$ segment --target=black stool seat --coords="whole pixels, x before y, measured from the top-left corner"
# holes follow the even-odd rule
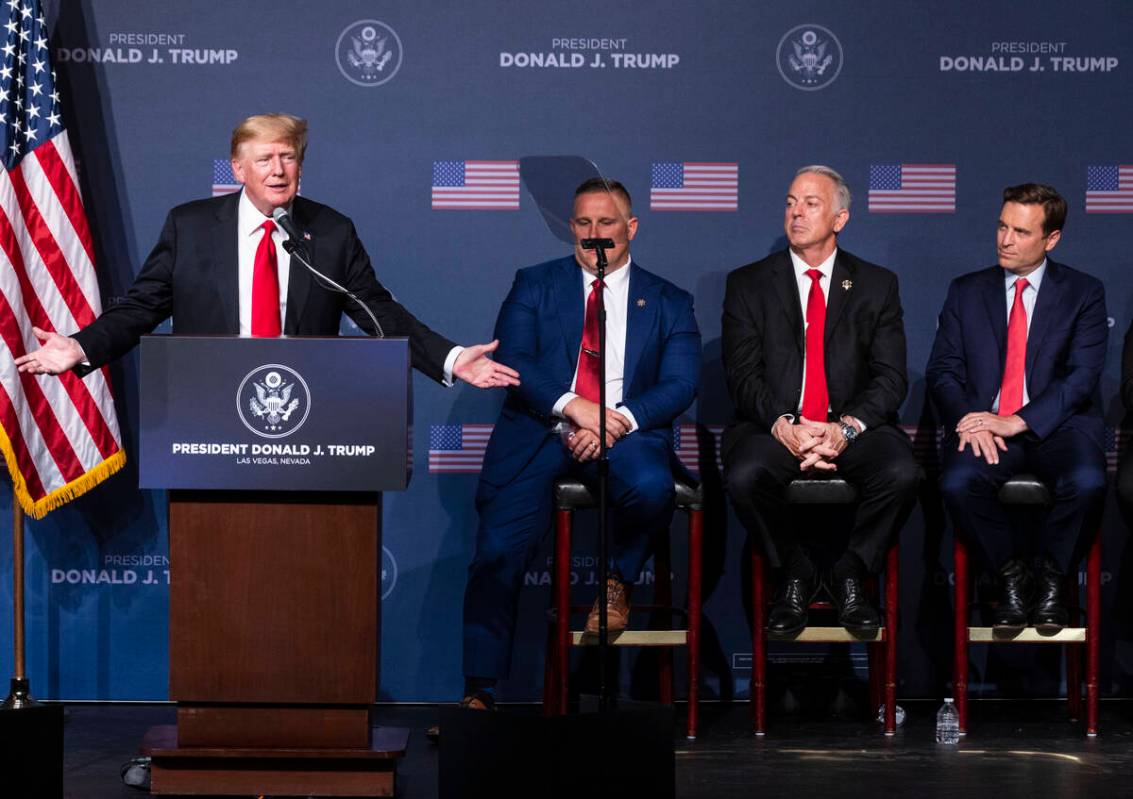
[[[1035,476],[1030,474],[1019,474],[1010,479],[1001,488],[998,495],[999,502],[1008,505],[1049,505],[1051,501],[1050,493],[1045,484]]]
[[[593,489],[580,480],[573,478],[559,478],[554,485],[554,497],[555,507],[560,510],[577,510],[598,507],[598,497],[596,488]],[[702,510],[704,502],[702,486],[689,483],[679,479],[674,479],[675,496],[676,507],[683,510]]]
[[[857,489],[842,478],[800,478],[794,480],[788,485],[787,500],[789,504],[851,504],[857,502],[858,496]]]

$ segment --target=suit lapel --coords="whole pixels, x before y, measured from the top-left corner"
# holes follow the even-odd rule
[[[649,334],[655,323],[659,305],[657,285],[635,264],[630,264],[626,317],[626,337],[623,370],[623,398],[627,396],[647,341],[651,340]]]
[[[982,292],[984,299],[985,307],[996,342],[995,350],[998,360],[998,373],[1002,374],[1005,362],[1006,350],[1006,338],[1007,316],[1004,273],[1002,267],[994,266],[986,272],[987,288]]]
[[[578,351],[582,338],[584,314],[584,302],[581,290],[580,268],[573,257],[562,260],[560,268],[556,270],[554,290],[555,307],[561,328],[564,344],[564,356],[572,375],[577,364]]]
[[[789,253],[783,250],[778,264],[774,267],[772,280],[780,300],[780,306],[787,317],[789,328],[794,333],[793,337],[800,356],[804,355],[805,339],[805,331],[799,295],[798,282]]]
[[[827,306],[824,331],[824,346],[828,347],[833,331],[836,327],[845,306],[853,291],[852,279],[853,270],[848,260],[839,248],[833,267],[827,299]]]
[[[284,326],[284,333],[290,335],[297,334],[299,321],[302,317],[313,279],[310,272],[292,255],[289,268],[286,318]],[[292,217],[297,227],[311,238],[303,240],[308,252],[308,259],[314,264],[318,265],[317,240],[306,230],[307,218],[304,205],[297,196],[292,206]]]
[[[1032,318],[1029,327],[1027,341],[1025,374],[1029,379],[1036,356],[1040,350],[1045,336],[1049,329],[1060,303],[1062,293],[1061,270],[1058,264],[1048,260],[1041,286],[1037,296]]]
[[[218,268],[215,277],[225,323],[225,332],[232,335],[238,335],[240,330],[239,309],[239,250],[238,207],[241,194],[238,192],[230,195],[230,200],[220,204],[216,211],[217,225],[213,243],[215,262]]]

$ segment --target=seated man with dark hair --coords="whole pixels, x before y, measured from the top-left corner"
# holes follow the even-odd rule
[[[992,626],[1015,633],[1030,623],[1044,633],[1054,634],[1069,623],[1063,596],[1065,577],[1076,563],[1083,520],[1104,496],[1106,488],[1103,419],[1096,394],[1108,337],[1104,290],[1099,280],[1049,259],[1047,254],[1059,243],[1066,214],[1066,201],[1050,186],[1030,183],[1004,189],[997,234],[998,264],[954,279],[942,311],[925,379],[946,432],[940,486],[954,526],[981,543],[1001,578],[1001,595]],[[1017,551],[1009,518],[997,498],[1001,485],[1020,472],[1034,472],[1050,489],[1054,501],[1029,553]]]
[[[596,482],[599,420],[605,413],[609,451],[609,496],[613,528],[612,571],[608,586],[608,630],[624,630],[629,616],[629,593],[650,554],[652,537],[670,525],[674,508],[672,423],[695,398],[700,368],[700,341],[691,295],[631,261],[629,248],[638,228],[628,192],[619,182],[596,179],[583,183],[576,191],[570,225],[577,242],[590,238],[613,239],[604,290],[595,276],[596,253],[576,243],[573,255],[520,270],[501,309],[495,330],[502,343],[500,357],[523,373],[523,384],[511,387],[486,450],[477,496],[480,523],[464,601],[464,706],[479,709],[494,705],[496,681],[508,675],[518,599],[524,571],[550,524],[554,480],[569,473]],[[602,289],[606,315],[606,409],[598,407],[597,292]],[[596,601],[585,629],[597,631],[599,609]]]

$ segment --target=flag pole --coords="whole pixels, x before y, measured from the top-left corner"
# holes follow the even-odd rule
[[[26,675],[24,561],[24,513],[13,490],[12,502],[13,514],[13,575],[14,637],[14,673],[10,683],[10,691],[6,699],[0,705],[0,709],[18,710],[41,705],[30,696],[30,683]]]

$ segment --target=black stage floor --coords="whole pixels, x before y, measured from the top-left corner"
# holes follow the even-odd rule
[[[906,701],[907,721],[894,737],[886,738],[875,723],[783,716],[771,717],[767,736],[758,739],[750,733],[748,704],[702,704],[701,736],[692,744],[677,740],[676,794],[683,799],[854,797],[997,797],[1032,797],[1133,796],[1133,701],[1102,702],[1100,737],[1087,740],[1080,726],[1065,721],[1065,703],[1052,701],[971,702],[970,734],[957,747],[938,746],[933,739],[936,702]],[[174,709],[167,705],[68,705],[65,750],[65,796],[69,799],[137,799],[147,794],[120,783],[120,765],[134,756],[143,732],[151,725],[173,723]],[[437,750],[424,739],[423,730],[438,715],[435,706],[380,706],[375,714],[380,724],[413,728],[408,755],[398,769],[398,795],[407,799],[430,799],[437,796]],[[501,712],[533,713],[532,707],[519,706]],[[540,786],[532,785],[530,796],[541,797]],[[682,724],[683,706],[678,709],[678,725]]]

